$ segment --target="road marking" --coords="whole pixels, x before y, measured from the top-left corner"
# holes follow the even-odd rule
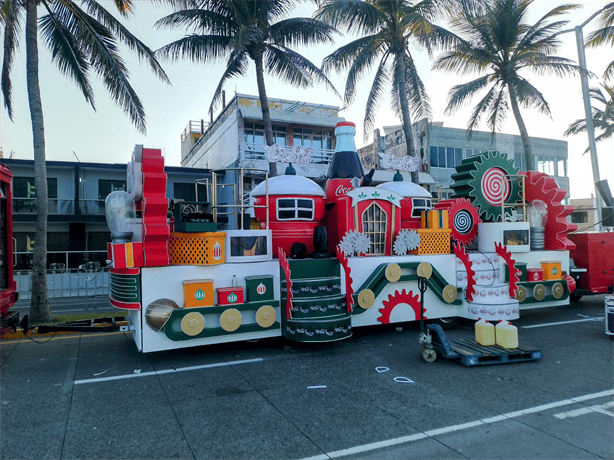
[[[521,329],[525,329],[545,327],[552,326],[568,324],[584,322],[591,321],[604,321],[604,317],[596,317],[594,318],[587,318],[583,319],[566,321],[549,323],[540,324],[525,326],[521,326]]]
[[[261,358],[254,358],[256,359],[241,360],[209,364],[203,365],[169,369],[157,371],[145,372],[98,378],[77,380],[73,381],[75,385],[80,384],[94,383],[126,379],[153,376],[181,372],[228,366],[253,363],[262,362],[265,360]]]
[[[424,432],[420,432],[410,435],[353,447],[306,458],[302,460],[325,460],[363,453],[379,449],[412,442],[423,439],[488,424],[507,420],[524,415],[545,411],[554,408],[574,404],[585,401],[610,396],[614,396],[614,390],[607,390],[601,392],[584,395],[534,407],[508,413],[497,416],[432,430]],[[605,404],[594,406],[598,407],[597,412],[605,411],[609,415],[613,415],[604,409]],[[613,406],[614,403],[607,403]]]
[[[566,412],[555,414],[554,415],[556,418],[561,419],[576,417],[581,415],[585,415],[591,413],[596,412],[600,413],[614,417],[614,413],[606,410],[608,408],[614,407],[614,402],[609,402],[604,404],[589,406],[589,407],[572,410]]]

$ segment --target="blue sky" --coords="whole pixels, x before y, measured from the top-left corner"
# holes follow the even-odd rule
[[[48,160],[75,161],[75,154],[83,162],[127,163],[135,144],[162,149],[168,166],[180,165],[180,135],[190,120],[209,119],[208,110],[212,96],[223,69],[222,64],[206,66],[185,61],[162,63],[173,85],[167,85],[158,79],[127,50],[123,54],[131,74],[132,84],[143,101],[147,115],[147,136],[142,135],[135,130],[127,116],[112,103],[100,81],[92,77],[95,94],[96,112],[88,105],[75,85],[63,76],[51,63],[50,55],[40,43],[40,74]],[[562,134],[570,123],[584,116],[579,78],[562,79],[539,77],[527,74],[527,78],[543,93],[551,105],[552,119],[531,110],[522,111],[531,136],[561,139],[569,141],[569,172],[572,198],[588,197],[593,190],[589,154],[581,155],[588,143],[586,134],[563,139]],[[11,122],[4,107],[0,112],[0,146],[7,158],[12,150],[16,159],[33,159],[33,150],[25,80],[25,48],[24,39],[14,63],[13,73],[15,121]],[[465,128],[470,106],[451,117],[443,115],[448,89],[460,81],[459,77],[430,70],[431,62],[426,54],[413,51],[431,100],[435,121],[443,121],[445,126]],[[166,9],[138,0],[134,17],[125,22],[133,33],[154,50],[182,36],[183,32],[153,28],[155,21],[167,14]],[[296,89],[269,77],[266,81],[268,97],[344,106],[334,93],[321,86],[305,90]],[[364,88],[354,104],[339,114],[358,125],[357,146],[364,145],[362,128],[366,98],[372,79],[372,75],[360,83]],[[599,163],[601,179],[607,179],[614,190],[614,141],[598,144]],[[614,59],[612,48],[603,47],[596,50],[587,50],[588,69],[601,76],[607,63]],[[226,86],[227,101],[235,92],[258,95],[253,65],[246,77],[232,80]],[[581,23],[608,1],[586,0],[580,2],[584,7],[568,16],[570,28]],[[563,43],[560,55],[577,61],[575,35],[570,33],[561,36]],[[319,65],[324,57],[334,50],[333,46],[297,50]],[[563,2],[556,0],[538,0],[532,6],[532,20]],[[387,99],[381,106],[377,126],[397,125],[400,121],[389,111]],[[502,132],[518,135],[518,129],[511,113]],[[294,16],[310,16],[315,7],[304,5],[295,10]],[[331,80],[341,94],[344,87],[344,75],[331,75]],[[101,3],[115,14],[112,1],[105,0]],[[335,46],[348,42],[352,37],[339,37]],[[594,21],[583,29],[586,36],[594,27]]]

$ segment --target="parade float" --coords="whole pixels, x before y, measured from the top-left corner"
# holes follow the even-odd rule
[[[325,187],[291,173],[269,178],[263,171],[263,180],[251,193],[251,203],[225,201],[220,184],[225,177],[242,187],[244,170],[214,171],[208,201],[188,203],[167,199],[162,151],[136,146],[128,167],[128,191],[109,195],[106,212],[113,240],[108,246],[111,276],[110,303],[129,312],[129,329],[141,353],[220,343],[282,336],[291,341],[306,342],[334,341],[349,338],[356,327],[424,320],[453,324],[458,318],[514,321],[525,308],[567,305],[576,283],[569,275],[569,252],[574,246],[566,234],[575,228],[566,219],[573,209],[560,203],[566,193],[545,173],[519,171],[506,156],[492,151],[465,159],[454,174],[453,199],[435,202],[430,193],[415,183],[395,181],[372,186],[364,172],[354,145],[355,124],[341,121],[336,128],[337,143]],[[408,171],[420,166],[410,158],[403,161]],[[298,155],[293,161],[308,161],[305,155]]]

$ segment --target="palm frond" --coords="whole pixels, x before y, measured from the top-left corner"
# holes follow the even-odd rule
[[[217,107],[221,101],[222,92],[224,84],[230,79],[238,76],[242,76],[246,73],[248,65],[246,52],[232,51],[229,56],[226,68],[219,81],[213,96],[211,106],[211,110]]]
[[[383,20],[383,16],[376,6],[369,2],[358,0],[326,0],[314,14],[315,19],[331,24],[333,27],[343,29],[350,33],[355,33],[359,35],[373,34],[378,31]]]
[[[332,69],[336,71],[341,71],[352,66],[357,56],[365,49],[372,48],[377,45],[378,35],[369,35],[355,40],[339,48],[329,55],[324,58],[322,64],[322,70],[326,72]]]
[[[604,6],[598,17],[597,24],[599,28],[587,36],[586,47],[593,47],[605,44],[614,44],[614,1]]]
[[[71,2],[70,8],[75,21],[75,37],[82,45],[82,51],[88,58],[91,66],[101,78],[111,98],[122,110],[128,114],[132,122],[140,132],[145,133],[145,112],[142,104],[136,93],[129,82],[127,69],[123,60],[119,54],[119,49],[112,33],[109,29],[83,11],[78,6]]]
[[[518,102],[523,108],[534,108],[546,115],[551,116],[550,106],[544,97],[542,93],[526,80],[518,76],[518,78],[508,84],[513,85]]]
[[[309,18],[302,18],[292,18],[281,21],[271,25],[269,31],[273,42],[285,47],[302,45],[302,46],[332,43],[334,35],[339,33],[336,28],[321,21]]]
[[[467,128],[467,132],[470,136],[474,129],[476,129],[480,125],[481,117],[485,114],[492,110],[492,105],[498,98],[499,91],[497,90],[497,86],[493,86],[487,93],[478,103],[474,108],[472,112],[468,121]]]
[[[15,51],[19,48],[19,40],[18,36],[21,32],[19,3],[11,0],[4,0],[0,7],[3,12],[4,40],[4,51],[1,84],[4,103],[10,119],[13,120],[14,116],[12,100],[12,88],[11,73]]]
[[[70,21],[71,17],[70,12],[62,5],[56,5],[56,13],[48,9],[48,15],[44,16],[39,19],[39,30],[42,39],[51,52],[52,58],[52,62],[55,62],[61,73],[70,77],[78,86],[87,102],[95,109],[94,103],[93,90],[90,84],[88,75],[89,69],[89,62],[79,43],[72,34],[70,29],[62,20]]]
[[[344,99],[346,105],[351,105],[355,98],[356,92],[358,88],[358,82],[371,67],[376,59],[383,53],[383,45],[378,40],[370,40],[354,58],[348,71],[345,88]],[[387,52],[384,52],[383,60],[386,60],[387,56]]]
[[[202,62],[215,61],[221,59],[232,49],[230,45],[232,39],[230,37],[211,35],[197,35],[193,34],[182,38],[174,42],[170,43],[159,49],[156,52],[160,57],[175,61],[181,58],[185,58],[189,59],[193,62]]]
[[[450,115],[454,113],[459,109],[465,106],[468,100],[472,98],[477,93],[485,89],[492,78],[492,75],[486,75],[466,83],[453,86],[449,91],[448,96],[448,103],[445,111],[446,115]]]
[[[488,109],[489,115],[487,125],[493,134],[502,130],[509,110],[508,95],[504,89],[501,89],[495,93]]]
[[[124,25],[99,4],[101,2],[94,0],[80,0],[85,6],[85,11],[105,27],[110,30],[114,38],[123,43],[132,51],[136,53],[137,57],[148,64],[152,72],[164,82],[170,83],[169,79],[156,58],[154,52],[141,41],[134,36]],[[132,10],[132,0],[115,0],[116,6],[120,9],[120,13],[127,14]],[[71,9],[72,0],[57,0],[57,4],[63,3]]]
[[[177,11],[166,16],[158,20],[154,25],[159,28],[167,27],[170,28],[175,28],[179,27],[188,29],[195,33],[198,32],[205,34],[209,33],[216,35],[231,35],[237,32],[237,24],[230,16],[207,10],[195,9]]]
[[[292,84],[302,87],[308,87],[317,82],[323,83],[326,87],[340,97],[335,87],[321,70],[314,64],[306,58],[293,50],[277,45],[271,45],[267,47],[265,54],[266,71],[274,75],[279,77],[286,82]],[[300,77],[296,74],[300,74]]]
[[[389,72],[386,58],[382,59],[377,69],[365,107],[365,115],[363,123],[364,129],[363,133],[365,142],[367,140],[375,125],[375,121],[378,113],[377,109],[387,85],[389,84]]]
[[[407,52],[395,59],[392,86],[393,89],[392,108],[398,116],[402,116],[402,100],[399,92],[401,77],[401,73],[404,73],[405,89],[407,95],[411,119],[432,118],[432,112],[429,99],[424,84],[420,78],[414,62],[410,54]]]

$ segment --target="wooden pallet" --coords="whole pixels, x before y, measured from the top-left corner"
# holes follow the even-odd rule
[[[542,358],[543,354],[542,350],[523,346],[510,349],[495,345],[493,346],[484,346],[470,339],[462,339],[454,341],[449,341],[442,328],[438,325],[430,324],[427,327],[433,336],[433,348],[444,357],[448,359],[454,360],[465,366],[471,366],[493,364],[506,364],[518,362],[534,361]]]

